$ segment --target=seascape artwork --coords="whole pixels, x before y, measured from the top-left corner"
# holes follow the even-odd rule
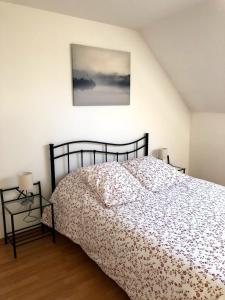
[[[71,45],[72,67],[73,102],[73,105],[80,106],[94,106],[117,105],[130,105],[130,53],[122,51],[111,50],[74,44]]]

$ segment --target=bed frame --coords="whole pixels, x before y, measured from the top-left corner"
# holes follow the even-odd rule
[[[93,163],[95,166],[96,160],[96,155],[101,154],[104,158],[104,162],[107,162],[109,155],[113,156],[114,160],[119,161],[119,156],[123,156],[126,158],[123,160],[128,160],[130,154],[134,153],[134,154],[137,159],[139,152],[140,154],[139,150],[143,149],[144,156],[148,156],[148,150],[149,134],[145,132],[144,136],[134,141],[126,143],[111,143],[105,142],[84,140],[74,141],[64,143],[57,145],[49,144],[50,155],[51,175],[51,181],[52,193],[56,186],[56,179],[55,160],[61,159],[66,156],[67,164],[66,168],[67,170],[67,174],[71,172],[70,161],[70,156],[75,154],[79,155],[80,165],[82,168],[84,165],[84,153],[90,153],[93,158]],[[71,150],[71,144],[91,144],[93,148],[89,149]],[[110,151],[110,147],[115,147],[119,149],[125,146],[134,147],[134,150],[124,151]],[[55,156],[55,149],[59,149],[60,147],[63,153]],[[104,150],[98,150],[97,147],[102,146]],[[138,143],[142,142],[141,147]]]

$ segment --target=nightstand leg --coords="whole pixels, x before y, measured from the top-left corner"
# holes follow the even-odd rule
[[[14,221],[14,217],[15,216],[11,215],[11,222],[12,232],[13,244],[13,248],[14,258],[18,257],[17,256],[16,251],[16,243],[15,234]]]
[[[4,203],[3,192],[4,191],[0,190],[1,200],[2,210],[3,220],[4,236],[4,240],[6,245],[8,241],[7,236],[6,220],[5,217],[5,210]]]
[[[43,211],[42,202],[42,197],[41,184],[39,180],[38,185],[39,192],[40,198],[40,217],[42,218]],[[41,223],[41,228],[43,234],[44,232],[44,228],[45,230],[43,223]]]
[[[4,224],[4,241],[6,245],[8,242],[7,232],[6,227],[6,221],[4,216],[3,220]]]
[[[51,204],[51,208],[52,222],[52,238],[54,244],[55,242],[55,231],[54,216],[54,209],[53,204]]]

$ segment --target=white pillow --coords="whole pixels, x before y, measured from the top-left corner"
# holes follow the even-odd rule
[[[94,192],[98,195],[100,200],[108,207],[125,204],[130,202],[139,200],[141,196],[142,196],[147,192],[140,183],[133,175],[129,173],[127,169],[122,166],[117,162],[109,162],[105,163],[88,167],[81,169],[81,176],[85,183],[89,185],[93,192]]]
[[[183,179],[182,174],[173,167],[160,160],[155,158],[152,156],[147,156],[143,157],[122,162],[121,165],[127,169],[147,190],[154,192],[158,192],[166,188],[169,188]]]

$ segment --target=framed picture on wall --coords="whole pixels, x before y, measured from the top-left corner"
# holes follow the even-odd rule
[[[94,106],[117,105],[130,105],[130,53],[128,52],[85,46],[76,44],[72,44],[71,47],[72,71],[73,104],[76,106]]]

